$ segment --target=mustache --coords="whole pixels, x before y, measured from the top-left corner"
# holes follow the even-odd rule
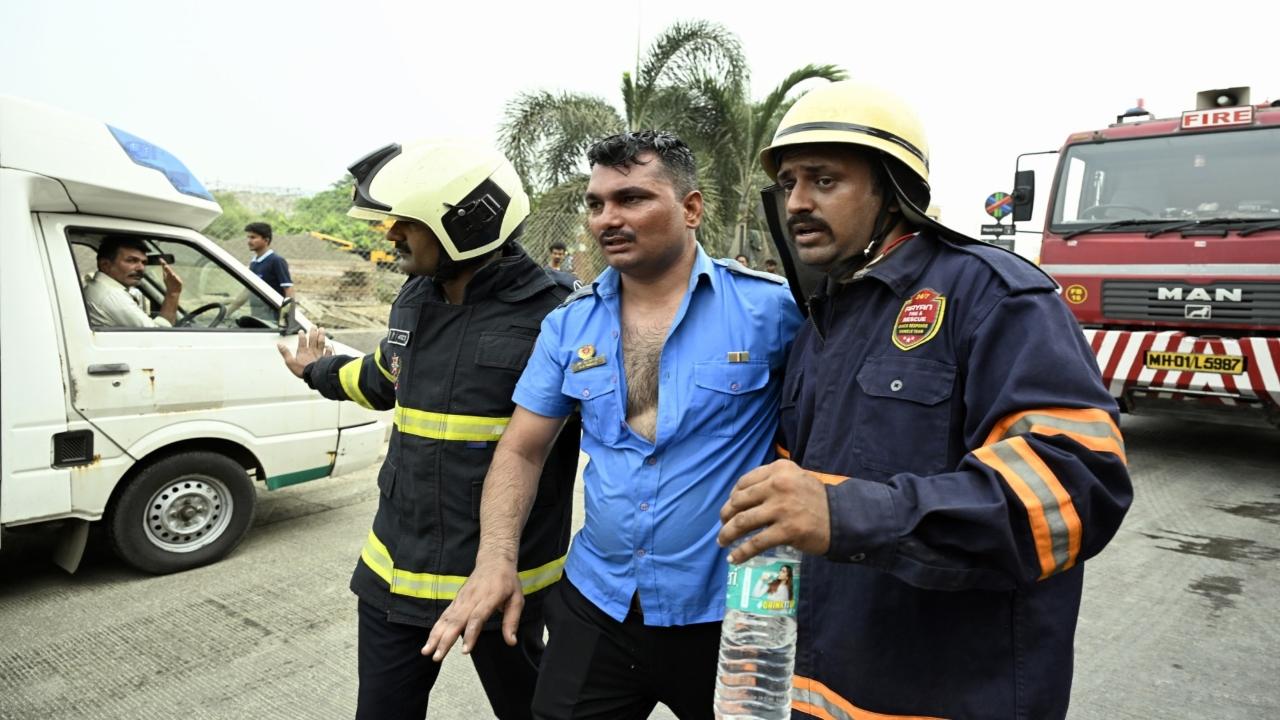
[[[634,241],[636,236],[634,232],[621,229],[607,230],[601,234],[598,238],[600,242],[606,242],[618,239],[626,241]]]
[[[823,220],[807,212],[789,216],[787,220],[787,225],[788,231],[794,234],[796,227],[800,225],[807,225],[815,229],[831,232],[830,226]]]

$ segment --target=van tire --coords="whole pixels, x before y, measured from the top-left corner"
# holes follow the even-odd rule
[[[221,560],[239,544],[251,525],[255,508],[256,490],[242,465],[224,455],[205,451],[188,451],[162,458],[144,468],[124,488],[112,505],[105,524],[113,551],[125,562],[143,572],[165,574],[187,570]]]

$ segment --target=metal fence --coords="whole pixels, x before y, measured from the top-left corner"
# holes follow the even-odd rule
[[[296,298],[306,316],[329,330],[373,330],[386,327],[390,306],[405,279],[390,256],[375,251],[392,252],[390,243],[371,252],[344,245],[339,239],[310,234],[276,236],[271,248],[287,260],[294,284]],[[582,281],[592,280],[605,266],[596,245],[587,233],[582,215],[571,213],[542,213],[533,215],[527,220],[521,243],[529,255],[540,264],[548,263],[550,246],[557,241],[565,244],[569,253],[568,268]],[[214,240],[236,257],[247,263],[251,255],[243,239]]]

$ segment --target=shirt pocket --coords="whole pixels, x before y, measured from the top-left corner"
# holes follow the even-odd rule
[[[506,370],[518,373],[523,371],[533,350],[535,338],[513,332],[481,332],[477,341],[476,360],[477,366]]]
[[[689,412],[693,413],[692,433],[723,437],[733,437],[741,431],[749,417],[752,405],[770,381],[770,366],[765,363],[733,363],[721,361],[695,362],[693,376],[695,388]]]
[[[854,406],[853,444],[864,465],[890,474],[908,472],[925,475],[946,471],[950,435],[951,403],[956,377],[956,366],[928,359],[904,357],[867,358],[858,372],[857,381],[863,395]]]
[[[622,419],[616,383],[611,372],[602,367],[600,372],[594,372],[590,369],[576,373],[572,372],[567,373],[562,384],[562,393],[580,402],[580,411],[584,432],[594,436],[603,443],[609,444],[618,441]]]

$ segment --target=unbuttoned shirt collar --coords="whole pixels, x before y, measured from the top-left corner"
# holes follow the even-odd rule
[[[250,261],[253,262],[259,262],[264,260],[275,252],[270,247],[266,252],[259,256],[255,254]]]
[[[717,292],[718,288],[717,276],[714,270],[714,263],[705,252],[699,243],[695,243],[695,257],[687,287],[687,291],[679,311],[673,322],[673,328],[677,325],[687,309],[690,294],[695,291],[701,279],[706,278],[712,290]],[[609,267],[597,277],[593,284],[595,294],[603,298],[612,298],[620,293],[621,274],[613,268]]]

